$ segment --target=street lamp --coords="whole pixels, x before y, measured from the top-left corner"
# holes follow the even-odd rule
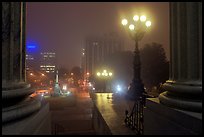
[[[137,134],[143,134],[143,109],[145,101],[144,92],[144,86],[141,79],[140,72],[141,64],[140,59],[140,55],[138,47],[138,42],[141,41],[144,36],[144,35],[151,25],[151,21],[147,20],[147,17],[144,15],[138,16],[140,15],[134,15],[132,19],[134,20],[128,21],[127,19],[123,19],[121,23],[122,23],[122,25],[129,28],[129,33],[131,37],[135,42],[134,58],[133,63],[133,78],[127,93],[127,95],[126,97],[130,100],[131,100],[135,101],[132,111],[129,115],[127,109],[126,112],[126,116],[125,121],[126,125],[130,127],[135,130],[136,130]],[[128,22],[132,22],[130,23],[128,25]]]
[[[135,42],[134,58],[133,67],[134,72],[133,73],[133,78],[132,82],[128,91],[128,93],[127,97],[131,100],[139,99],[144,91],[144,86],[141,79],[140,74],[140,65],[141,67],[139,51],[138,46],[138,42],[141,41],[144,36],[145,32],[148,30],[151,25],[151,21],[147,20],[147,17],[144,15],[138,16],[140,15],[135,15],[134,17],[133,15],[133,20],[129,22],[132,22],[128,24],[129,21],[127,19],[123,19],[121,23],[122,23],[123,26],[128,26],[129,30],[130,30],[129,32],[131,37]]]
[[[97,72],[96,75],[98,77],[102,78],[104,81],[104,86],[103,87],[105,92],[106,90],[106,80],[107,78],[112,77],[113,73],[108,71],[105,69],[101,72]]]

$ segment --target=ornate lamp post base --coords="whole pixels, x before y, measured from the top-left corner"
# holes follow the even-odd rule
[[[137,135],[142,135],[144,130],[143,122],[144,124],[143,115],[143,110],[145,103],[144,86],[141,80],[133,80],[129,89],[126,95],[126,98],[129,100],[134,102],[134,104],[132,109],[130,113],[130,115],[127,109],[125,112],[125,119],[124,121],[127,127],[132,128],[130,129],[135,130]]]
[[[128,100],[132,100],[133,101],[137,100],[141,97],[144,92],[144,87],[143,83],[139,80],[133,80],[133,81],[130,86],[127,92],[126,97]]]

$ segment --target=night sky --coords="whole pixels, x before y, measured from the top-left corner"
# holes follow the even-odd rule
[[[90,35],[102,35],[106,33],[115,32],[125,40],[125,50],[134,50],[134,42],[129,38],[128,34],[125,30],[121,24],[121,19],[125,17],[132,17],[136,13],[144,13],[152,22],[151,30],[144,36],[143,40],[139,43],[141,48],[145,43],[157,42],[163,45],[165,49],[168,60],[169,58],[169,3],[165,2],[58,2],[27,2],[27,44],[31,41],[35,43],[40,50],[45,51],[56,51],[57,57],[59,67],[65,67],[70,68],[74,66],[80,66],[81,52],[84,45],[85,38]]]

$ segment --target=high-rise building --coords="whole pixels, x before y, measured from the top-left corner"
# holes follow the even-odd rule
[[[106,57],[107,57],[112,54],[123,50],[123,41],[114,33],[110,33],[112,34],[105,35],[101,37],[90,37],[86,38],[85,43],[85,48],[83,49],[82,56],[82,67],[84,71],[84,73],[89,73],[90,75],[95,73],[97,67],[103,63],[104,60],[105,62]]]
[[[41,52],[40,55],[41,55],[40,62],[40,70],[45,72],[48,73],[54,73],[56,69],[56,56],[54,55],[57,55],[53,52]]]

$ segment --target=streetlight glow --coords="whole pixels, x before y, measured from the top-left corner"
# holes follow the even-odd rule
[[[97,72],[96,75],[99,76],[106,77],[110,77],[114,74],[112,72],[108,72],[105,68],[102,72]]]
[[[144,24],[148,27],[152,26],[151,25],[151,21],[148,21]]]
[[[123,26],[127,25],[128,22],[127,19],[123,19],[122,21],[122,25],[125,25]]]
[[[136,14],[133,18],[134,21],[138,21],[139,20],[139,16],[137,15]]]
[[[100,76],[102,74],[99,72],[97,72],[97,76]]]
[[[128,26],[130,27],[129,28],[131,31],[134,30],[135,26],[132,24]]]
[[[140,15],[140,21],[142,22],[146,21],[146,16],[142,15],[141,17]]]
[[[112,73],[110,71],[109,76],[112,76]]]

